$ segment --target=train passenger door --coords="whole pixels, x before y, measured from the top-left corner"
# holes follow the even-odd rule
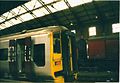
[[[16,63],[18,71],[18,73],[21,73],[23,70],[24,61],[25,47],[25,39],[17,39],[16,42]]]
[[[69,40],[69,36],[67,36],[66,32],[62,32],[61,36],[62,40],[62,50],[63,64],[63,70],[65,78],[68,78],[66,77],[70,74],[71,70],[71,66],[70,62],[71,64],[70,59],[70,53]]]
[[[60,75],[60,71],[64,70],[63,69],[62,62],[62,55],[61,42],[61,32],[54,32],[53,35],[53,58],[54,68],[55,76],[59,76]]]
[[[76,41],[75,34],[74,33],[70,33],[69,36],[70,36],[70,40],[68,40],[72,42],[70,42],[71,48],[72,60],[72,65],[73,63],[72,68],[73,66],[73,71],[76,72],[78,71],[78,66],[77,62],[78,62],[77,58],[76,45]]]
[[[9,45],[9,58],[10,72],[11,74],[16,77],[18,76],[18,74],[22,72],[23,68],[22,68],[24,60],[24,56],[25,50],[24,39],[19,39],[15,40],[10,40]]]
[[[29,63],[31,60],[32,51],[31,53],[32,48],[32,44],[31,37],[26,37],[28,38],[21,39],[17,39],[16,42],[16,64],[17,62],[16,66],[17,64],[18,73],[25,73],[25,66],[27,65],[25,65],[27,61]]]
[[[63,64],[63,69],[65,77],[67,78],[68,75],[69,77],[71,73],[76,72],[77,72],[78,67],[77,66],[77,62],[76,49],[75,40],[75,36],[72,34],[68,32],[64,31],[64,33],[63,31],[61,35],[62,41],[62,50]]]

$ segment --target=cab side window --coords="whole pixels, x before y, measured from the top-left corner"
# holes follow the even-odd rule
[[[54,43],[53,50],[54,48],[54,53],[60,53],[61,52],[60,47],[60,33],[54,33],[53,38],[53,45]]]

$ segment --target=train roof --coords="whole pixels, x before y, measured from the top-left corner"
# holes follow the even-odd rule
[[[5,35],[0,37],[1,42],[2,40],[6,40],[6,39],[8,40],[11,39],[10,37],[13,37],[15,38],[20,36],[22,36],[22,37],[28,37],[28,36],[37,35],[37,34],[44,34],[44,33],[49,33],[49,32],[58,32],[59,31],[69,30],[65,27],[64,26],[48,26],[48,27],[42,27],[42,28],[32,29],[32,30],[24,30],[22,32],[14,33],[14,34]],[[36,32],[36,33],[35,32]],[[21,37],[20,38],[21,38]],[[8,39],[7,38],[8,38]]]
[[[62,26],[47,26],[49,27],[44,27],[31,30],[26,31],[29,32],[41,31],[52,32],[62,31],[63,30],[68,30],[66,27]]]
[[[115,33],[110,35],[106,36],[108,35],[104,36],[99,36],[95,37],[95,36],[88,38],[88,40],[97,40],[101,39],[99,40],[104,39],[102,40],[109,39],[119,39],[119,33]]]

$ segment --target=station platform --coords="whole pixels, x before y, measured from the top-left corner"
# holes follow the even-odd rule
[[[65,81],[64,77],[60,76],[58,77],[54,80],[49,80],[47,79],[43,81],[43,79],[41,82],[41,79],[37,79],[36,81],[31,81],[27,79],[24,77],[17,79],[13,79],[9,77],[3,78],[0,79],[0,83],[4,83],[2,82],[7,83],[9,83],[7,82],[12,83],[20,83],[18,82],[23,83],[37,83],[35,82],[39,83],[37,82],[48,83],[100,83],[98,82],[103,83],[118,83],[119,79],[118,81],[119,78],[116,78],[118,74],[117,72],[109,72],[111,71],[105,72],[92,72],[84,71],[80,71],[77,75],[77,79],[73,80],[69,80]]]

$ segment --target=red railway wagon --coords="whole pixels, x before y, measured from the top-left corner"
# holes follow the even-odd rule
[[[88,58],[89,62],[90,60],[89,65],[91,61],[91,63],[96,67],[97,67],[97,70],[102,71],[102,70],[105,71],[103,70],[107,71],[105,70],[110,71],[118,71],[119,69],[119,36],[118,34],[114,34],[110,36],[95,37],[89,38],[88,43],[88,52],[89,60]]]
[[[114,60],[118,59],[119,53],[119,35],[117,34],[112,34],[114,35],[107,36],[97,37],[93,37],[88,39],[88,55],[90,59],[105,59]]]

